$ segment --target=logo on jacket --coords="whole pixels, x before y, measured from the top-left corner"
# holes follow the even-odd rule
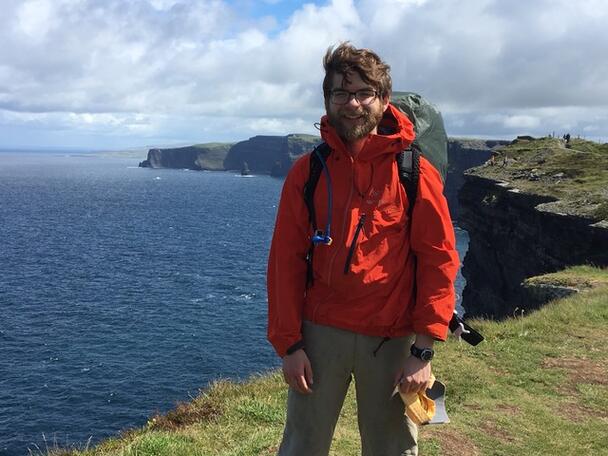
[[[381,194],[381,192],[372,188],[371,188],[369,192],[368,198],[365,202],[369,205],[376,205],[378,204],[378,200]]]

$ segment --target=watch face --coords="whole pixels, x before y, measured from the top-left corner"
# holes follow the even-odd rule
[[[433,350],[427,349],[422,349],[420,355],[420,359],[425,360],[423,361],[428,361],[432,360],[433,356],[434,355]]]
[[[428,348],[421,349],[417,347],[413,344],[410,349],[411,354],[416,357],[424,361],[430,361],[432,360],[434,355],[434,351],[432,349]]]

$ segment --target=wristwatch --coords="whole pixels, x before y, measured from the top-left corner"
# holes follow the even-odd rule
[[[420,360],[428,362],[432,360],[434,356],[434,350],[430,348],[419,348],[412,344],[410,348],[410,353],[415,357],[420,359]]]

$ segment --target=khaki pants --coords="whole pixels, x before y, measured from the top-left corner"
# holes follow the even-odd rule
[[[318,325],[305,321],[303,327],[303,335],[307,354],[311,362],[313,373],[313,394],[303,395],[290,388],[288,395],[287,419],[282,442],[278,454],[282,456],[324,456],[328,455],[336,422],[353,375],[355,382],[359,426],[363,456],[388,456],[417,455],[417,426],[405,416],[403,403],[398,396],[392,397],[394,377],[408,355],[412,340],[409,336],[387,340],[374,356],[373,352],[382,341],[382,337],[370,337],[330,327]]]

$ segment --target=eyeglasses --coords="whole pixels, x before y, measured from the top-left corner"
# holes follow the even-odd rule
[[[368,105],[372,103],[377,96],[377,91],[370,89],[362,89],[354,92],[350,92],[346,90],[340,89],[333,89],[330,93],[330,101],[335,104],[341,105],[346,104],[350,101],[352,95],[358,102],[358,103],[362,105]]]

